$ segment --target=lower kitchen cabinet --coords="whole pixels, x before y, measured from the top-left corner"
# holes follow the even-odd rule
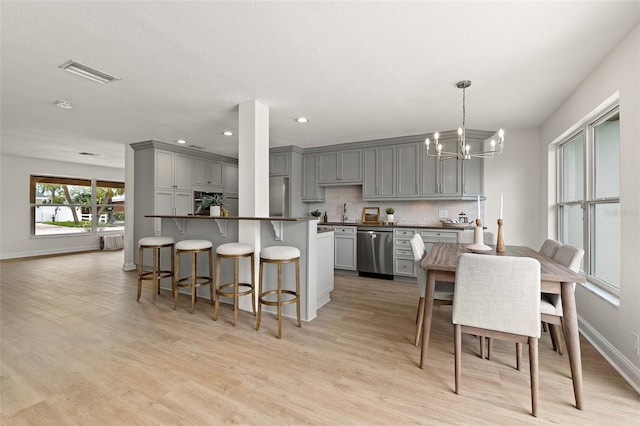
[[[334,268],[337,269],[353,271],[357,271],[357,226],[335,226],[334,231],[335,257]]]
[[[426,246],[426,251],[429,252],[434,244],[438,242],[444,242],[457,243],[458,230],[444,230],[424,229],[420,231],[420,233]]]
[[[413,236],[417,231],[416,229],[402,228],[394,228],[394,275],[415,277],[414,258],[410,243]]]

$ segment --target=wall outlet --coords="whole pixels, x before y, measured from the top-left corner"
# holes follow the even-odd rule
[[[633,335],[634,343],[634,348],[636,355],[640,356],[640,339],[637,333],[631,332],[632,337]]]
[[[446,210],[439,210],[438,216],[440,219],[444,219],[448,218],[448,211]]]

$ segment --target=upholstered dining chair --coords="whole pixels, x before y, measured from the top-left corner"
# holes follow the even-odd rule
[[[539,251],[539,253],[549,258],[553,258],[559,247],[563,244],[553,239],[546,239],[543,243]],[[558,347],[556,342],[555,329],[550,334],[552,341],[553,349],[559,351],[559,353],[562,353],[562,349]],[[547,332],[548,330],[547,323],[543,322],[542,324],[543,328],[543,331]]]
[[[475,234],[473,229],[469,230],[465,230],[458,233],[458,243],[465,244],[470,244],[474,243]],[[485,340],[483,337],[479,337],[481,357],[491,359],[492,343],[491,337],[486,339],[487,343],[487,350],[485,353]],[[496,244],[496,240],[493,233],[488,231],[483,231],[483,243],[486,245],[491,245]]]
[[[417,315],[417,325],[414,343],[417,347],[420,340],[424,315],[424,309],[426,286],[426,271],[419,265],[426,253],[426,248],[422,237],[418,234],[414,234],[410,242],[414,258],[414,267],[417,278],[417,282],[420,296]],[[453,290],[450,283],[436,282],[436,287],[434,297],[434,306],[439,305],[451,305],[453,298]]]
[[[549,325],[549,330],[554,348],[562,355],[563,353],[561,342],[559,336],[564,334],[564,322],[561,298],[560,294],[551,294],[543,293],[541,296],[541,304],[540,306],[541,320]],[[568,245],[559,246],[553,257],[554,261],[568,268],[575,272],[579,271],[581,262],[584,255],[584,250]],[[556,326],[560,328],[561,333],[558,333]]]
[[[458,243],[470,244],[474,243],[474,230],[465,230],[458,233]],[[484,244],[488,245],[492,245],[496,243],[495,235],[491,232],[485,231],[484,230],[483,235]]]
[[[529,350],[532,416],[537,416],[538,404],[538,340],[540,336],[540,263],[533,258],[504,256],[489,256],[474,254],[461,254],[457,260],[456,277],[453,302],[452,321],[454,325],[455,379],[455,393],[459,395],[461,379],[461,354],[462,333],[513,341],[520,343],[528,343]]]
[[[543,243],[539,251],[539,253],[549,258],[553,258],[556,253],[558,249],[558,248],[562,246],[562,243],[552,239],[548,239],[543,242]]]

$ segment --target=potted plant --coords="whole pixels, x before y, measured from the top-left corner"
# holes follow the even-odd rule
[[[310,212],[310,215],[315,217],[317,221],[320,221],[320,217],[322,214],[323,213],[319,210],[317,209],[315,210]]]
[[[207,195],[203,195],[201,204],[201,208],[203,209],[210,208],[210,216],[220,216],[221,212],[221,207],[224,205],[222,195],[216,194],[211,196]]]
[[[391,207],[389,207],[385,210],[387,214],[387,221],[393,221],[394,219],[394,215],[395,209]]]

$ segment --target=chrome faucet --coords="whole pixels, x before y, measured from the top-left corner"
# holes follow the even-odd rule
[[[348,221],[347,204],[348,203],[344,203],[343,208],[343,222],[347,222]]]

